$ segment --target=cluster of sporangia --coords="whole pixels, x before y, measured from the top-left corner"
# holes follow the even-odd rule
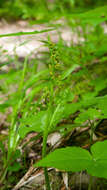
[[[57,82],[57,85],[60,86],[61,79],[61,75],[60,74],[61,70],[60,55],[59,50],[55,43],[51,42],[49,42],[49,47],[48,45],[49,49],[50,57],[49,69],[50,75],[52,80]]]
[[[60,75],[62,69],[61,68],[60,57],[58,48],[55,43],[54,43],[50,41],[48,44],[49,51],[50,57],[50,62],[48,66],[49,66],[50,79],[53,81],[54,91],[55,95],[61,87],[62,86],[61,75],[61,73]],[[45,105],[46,107],[46,102],[49,102],[50,98],[50,91],[48,87],[48,86],[44,88],[44,91],[42,97],[42,102],[44,98]]]

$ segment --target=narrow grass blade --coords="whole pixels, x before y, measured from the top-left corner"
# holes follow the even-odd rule
[[[16,36],[29,35],[37,34],[42,33],[48,32],[56,29],[54,28],[49,28],[51,29],[46,29],[38,31],[34,30],[36,31],[30,32],[21,32],[23,31],[15,33],[2,34],[1,33],[0,38],[3,37],[7,37]]]

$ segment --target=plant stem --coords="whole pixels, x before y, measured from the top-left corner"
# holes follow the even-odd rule
[[[51,121],[50,123],[51,111],[51,107],[53,99],[53,84],[50,89],[50,101],[48,106],[47,115],[47,119],[46,124],[44,129],[43,140],[42,156],[43,159],[46,155],[46,149],[47,141],[49,130],[51,126],[50,125]],[[47,190],[51,190],[49,178],[47,168],[44,168],[44,172],[46,184],[46,188]]]
[[[49,118],[50,114],[50,107],[49,105],[47,116],[47,120],[44,132],[43,139],[43,144],[42,153],[42,157],[43,159],[46,155],[46,147],[48,134],[49,120],[50,116]],[[47,168],[44,168],[44,172],[46,184],[46,188],[47,190],[51,190],[49,179]]]
[[[7,162],[5,164],[3,169],[2,170],[2,174],[0,176],[0,184],[1,186],[4,181],[8,171],[8,167],[11,163],[12,161],[12,157],[14,157],[14,153],[16,152],[12,152],[9,159],[7,157]]]
[[[0,185],[2,185],[2,183],[3,183],[7,173],[7,167],[4,171],[4,172],[0,177]]]
[[[51,190],[50,184],[49,177],[48,173],[47,168],[44,168],[44,172],[46,184],[46,188],[47,190]]]
[[[90,175],[89,187],[88,185],[88,190],[91,190],[92,186],[92,181],[93,177],[91,176]]]
[[[43,139],[43,144],[42,153],[42,157],[43,159],[46,155],[46,146],[48,134],[48,130],[45,129]],[[50,185],[48,173],[47,168],[44,168],[44,173],[45,177],[46,187],[47,190],[51,190]]]
[[[94,129],[94,127],[95,129],[94,124],[93,125],[89,119],[90,126],[91,128],[90,141],[90,145],[92,145],[93,141]]]

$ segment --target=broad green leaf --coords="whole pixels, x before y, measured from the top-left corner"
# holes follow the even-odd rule
[[[93,120],[97,118],[102,118],[101,115],[101,111],[94,108],[90,108],[87,110],[85,110],[81,113],[79,115],[75,120],[75,123],[81,123],[81,124],[88,120]]]
[[[107,140],[106,140],[102,142],[98,142],[91,146],[91,151],[93,160],[92,161],[91,165],[88,166],[87,171],[87,172],[93,176],[101,177],[106,178],[107,178]]]
[[[88,11],[77,15],[72,16],[77,19],[77,18],[80,19],[83,24],[91,24],[96,26],[97,25],[107,20],[107,6],[101,6],[103,7],[99,7]]]
[[[81,109],[82,105],[81,103],[77,102],[75,103],[66,103],[63,107],[63,118],[66,118],[72,114],[73,114]]]
[[[85,169],[90,163],[92,159],[92,158],[89,152],[88,151],[78,147],[66,147],[68,148],[64,148],[58,149],[51,153],[46,157],[40,161],[34,166],[39,167],[39,166],[46,167],[53,167],[57,168],[61,170],[77,172],[78,171],[85,170]]]
[[[106,160],[102,160],[101,158],[101,160],[99,159],[98,161],[94,160],[92,160],[91,164],[90,164],[88,168],[87,166],[87,171],[90,175],[102,178],[107,178],[107,158]]]
[[[51,123],[50,123],[52,128],[52,126],[54,126],[63,119],[66,118],[67,118],[72,114],[73,114],[81,108],[81,104],[79,103],[73,103],[67,104],[69,103],[63,103],[65,104],[61,103],[63,104],[58,104],[56,108],[53,113],[53,115],[51,119]]]
[[[107,95],[103,96],[95,97],[87,98],[85,99],[80,102],[82,108],[87,108],[91,106],[99,107],[99,109],[102,103],[104,103],[102,104],[107,103]]]
[[[107,95],[103,96],[95,97],[93,97],[80,102],[81,104],[81,108],[84,109],[82,108],[87,108],[91,106],[93,108],[99,110],[99,113],[96,113],[98,118],[102,118],[103,119],[107,117]],[[95,116],[95,113],[93,113],[93,116],[91,116],[92,119],[94,115]],[[92,115],[91,112],[90,114]]]
[[[107,81],[106,77],[101,77],[103,76],[99,77],[95,80],[93,80],[92,79],[91,84],[95,86],[95,91],[98,92],[104,89],[104,87],[105,89],[107,85]],[[91,91],[91,93],[92,93],[92,92]]]
[[[99,159],[107,159],[107,140],[104,141],[95,143],[95,144],[91,146],[91,152],[94,158],[94,159],[98,160]]]
[[[97,105],[99,109],[101,109],[102,112],[104,116],[103,118],[107,118],[107,95],[105,96],[104,96],[98,99]]]
[[[61,170],[70,171],[74,172],[83,170],[87,170],[87,172],[93,176],[107,178],[107,140],[106,140],[102,142],[98,142],[91,146],[91,154],[86,150],[83,149],[79,147],[69,147],[55,150],[55,151],[51,153],[43,159],[41,160],[36,164],[34,165],[37,167],[53,167],[57,168]]]
[[[47,120],[47,111],[41,111],[39,112],[35,115],[33,115],[29,117],[29,116],[25,119],[23,119],[19,122],[21,122],[21,125],[19,129],[19,134],[21,138],[24,138],[25,137],[27,133],[32,132],[43,132],[44,130],[45,125]]]

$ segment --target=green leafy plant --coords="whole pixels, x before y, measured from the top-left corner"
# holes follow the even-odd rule
[[[79,14],[74,14],[68,15],[64,13],[69,25],[74,27],[72,28],[77,31],[78,37],[83,38],[83,42],[79,39],[77,45],[72,42],[68,46],[59,33],[59,39],[57,43],[53,42],[49,35],[47,40],[42,41],[43,45],[47,47],[48,51],[43,52],[33,60],[29,60],[30,54],[25,58],[23,62],[13,68],[11,65],[12,60],[8,61],[10,68],[9,72],[1,72],[0,80],[2,85],[0,85],[1,94],[5,94],[5,98],[0,105],[0,112],[5,113],[11,106],[12,112],[8,115],[9,127],[8,136],[0,136],[1,139],[6,140],[8,150],[5,150],[5,146],[4,143],[0,143],[0,148],[2,152],[2,163],[3,161],[2,172],[0,178],[1,185],[5,180],[6,175],[10,175],[11,172],[16,172],[20,170],[21,164],[17,162],[17,168],[15,162],[19,157],[21,158],[19,147],[28,133],[37,132],[38,134],[35,139],[36,140],[41,137],[43,138],[42,153],[42,160],[35,164],[36,167],[44,167],[44,171],[47,190],[51,189],[47,169],[47,167],[54,167],[62,170],[75,172],[85,170],[92,176],[107,178],[107,150],[106,152],[107,141],[99,142],[94,143],[93,136],[98,123],[102,120],[107,118],[107,81],[106,77],[107,73],[107,66],[106,49],[107,37],[104,32],[103,28],[100,24],[107,20],[106,12],[107,8],[106,6],[98,8]],[[70,147],[57,149],[51,153],[47,150],[47,141],[48,135],[56,131],[60,132],[63,138],[76,129],[82,129],[88,125],[90,132],[89,146],[91,145],[90,151],[84,149],[79,147]],[[0,37],[6,37],[36,34],[50,31],[54,29],[47,29],[47,30],[28,32],[22,32],[0,35]],[[41,62],[44,63],[44,68],[40,69],[37,65],[41,65]],[[60,9],[62,10],[64,4],[60,3]],[[12,86],[14,86],[14,90],[10,90]],[[17,63],[16,58],[13,62]],[[4,66],[3,62],[0,68]],[[71,2],[72,6],[76,5]],[[81,27],[81,31],[79,31],[79,27]],[[66,2],[63,3],[67,6]],[[17,85],[15,83],[19,81]]]
[[[61,170],[77,172],[79,171],[86,170],[90,175],[105,178],[107,178],[107,170],[106,166],[107,162],[107,152],[106,148],[107,144],[107,140],[106,140],[102,142],[98,142],[91,146],[90,151],[90,152],[79,147],[70,147],[58,149],[51,153],[35,165],[36,167],[40,166],[45,167],[53,167],[57,168]]]

